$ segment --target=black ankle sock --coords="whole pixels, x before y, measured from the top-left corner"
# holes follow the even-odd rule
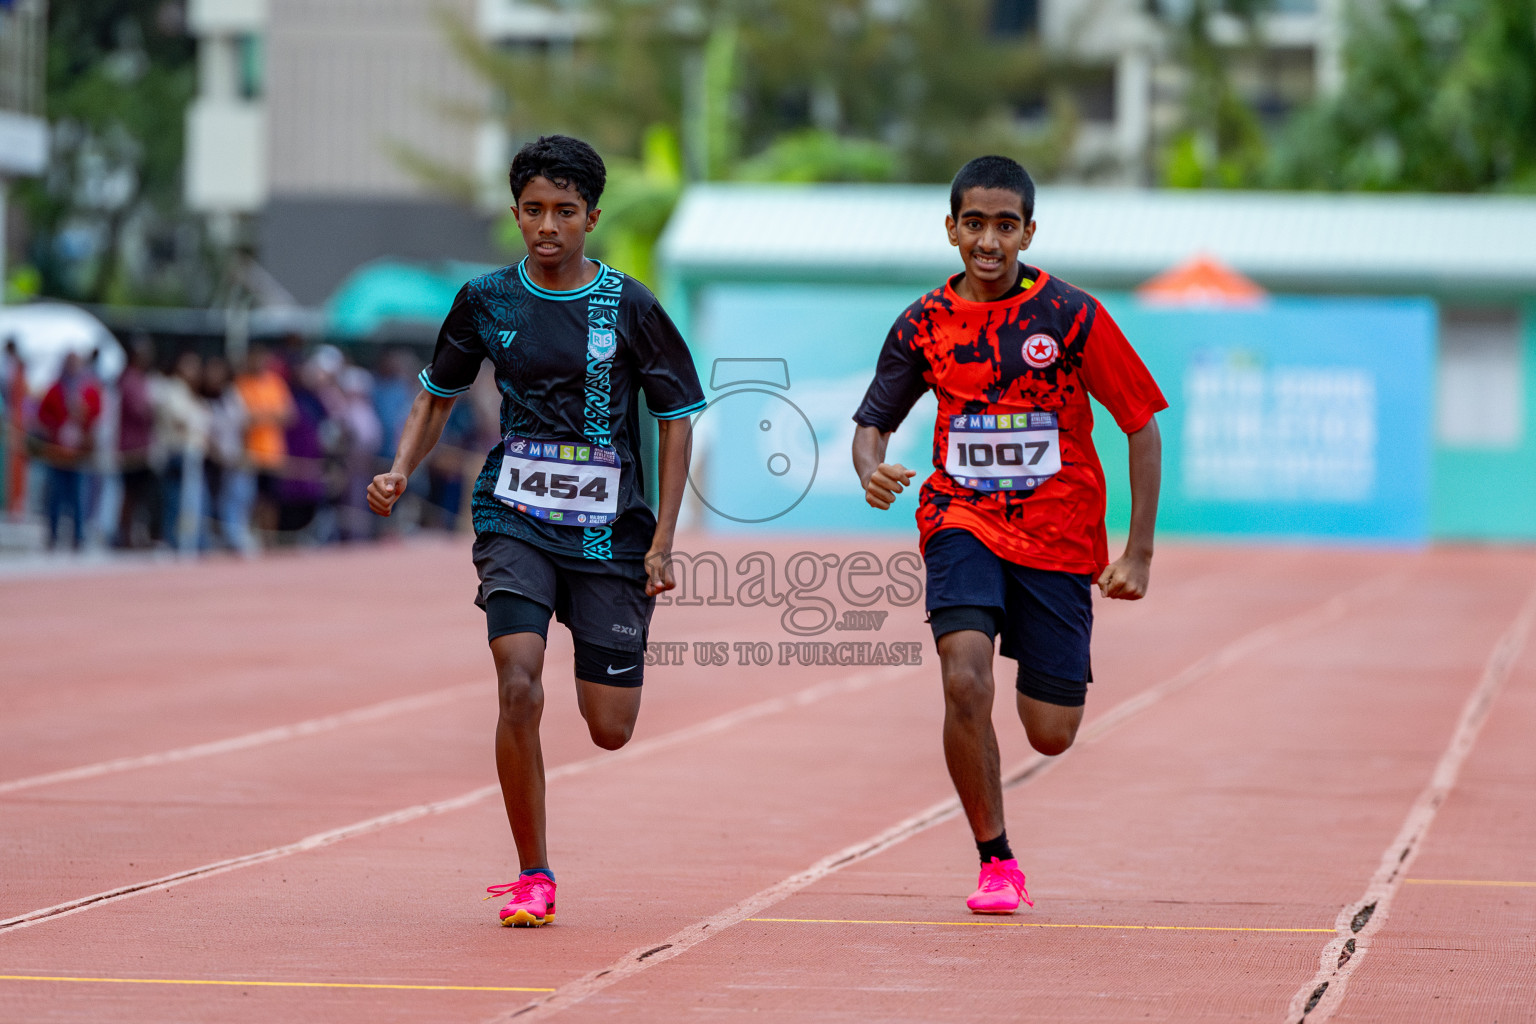
[[[1010,848],[1005,830],[993,839],[982,841],[978,840],[976,844],[980,858],[982,864],[989,863],[992,858],[996,858],[1001,861],[1013,860],[1014,855]]]

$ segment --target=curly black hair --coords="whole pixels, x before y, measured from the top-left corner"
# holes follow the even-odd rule
[[[585,201],[589,211],[596,208],[606,183],[606,168],[599,154],[586,142],[565,135],[548,135],[524,145],[514,157],[509,169],[509,183],[515,202],[519,201],[523,189],[533,178],[542,176],[559,188],[575,190]]]
[[[956,175],[952,182],[950,196],[952,215],[957,218],[965,192],[972,188],[1001,189],[1017,193],[1021,198],[1025,223],[1032,222],[1035,204],[1035,184],[1026,170],[1014,160],[1000,156],[982,156],[968,162]]]

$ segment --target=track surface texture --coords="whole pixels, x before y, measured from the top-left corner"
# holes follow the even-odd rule
[[[560,882],[558,920],[543,929],[502,929],[482,890],[517,874],[491,761],[496,693],[465,540],[217,562],[0,578],[0,1021],[653,1021],[757,1019],[791,1021],[1525,1022],[1536,1020],[1536,756],[1536,551],[1444,548],[1423,552],[1164,545],[1146,602],[1098,602],[1093,684],[1079,743],[1059,759],[1032,754],[1013,711],[1011,662],[999,660],[996,718],[1006,774],[1009,832],[1037,905],[1009,918],[969,916],[976,855],[943,766],[937,664],[919,604],[875,602],[889,616],[802,638],[785,631],[785,606],[702,603],[659,607],[650,640],[679,645],[681,664],[651,666],[636,738],[615,754],[592,747],[575,706],[568,633],[552,628],[543,727],[552,862]],[[916,642],[921,665],[778,665],[780,643]],[[771,554],[780,572],[797,551],[889,558],[899,547],[829,538],[742,543],[690,538],[680,549]],[[735,644],[768,643],[774,663],[739,665]],[[724,649],[729,665],[698,665],[698,653]],[[822,593],[844,613],[833,567]],[[852,581],[860,594],[887,580],[872,574]]]

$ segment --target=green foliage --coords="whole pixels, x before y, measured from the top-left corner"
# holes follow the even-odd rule
[[[1242,187],[1261,173],[1266,157],[1266,143],[1260,120],[1234,84],[1231,66],[1233,55],[1212,41],[1210,21],[1221,5],[1208,0],[1195,0],[1187,19],[1179,26],[1178,49],[1188,80],[1182,127],[1167,141],[1162,154],[1162,180],[1168,186],[1177,188]],[[1248,35],[1247,53],[1259,50],[1258,18],[1265,0],[1228,0],[1224,10],[1242,20]]]
[[[821,129],[809,128],[782,135],[760,153],[736,166],[734,176],[738,180],[768,182],[877,182],[895,180],[898,159],[890,146],[866,140],[845,138]]]
[[[1300,113],[1281,136],[1266,183],[1286,187],[1386,190],[1465,191],[1536,188],[1536,0],[1447,0],[1426,4],[1387,0],[1379,8],[1357,3],[1352,10],[1345,60],[1347,77],[1341,95]]]
[[[46,105],[52,131],[52,157],[45,178],[20,182],[15,192],[34,235],[31,256],[45,294],[92,301],[174,298],[176,282],[130,273],[123,258],[125,235],[133,223],[146,234],[170,234],[180,218],[184,112],[196,89],[192,45],[170,18],[173,6],[154,0],[73,0],[50,5]]]
[[[594,244],[612,263],[649,267],[649,251],[685,181],[947,181],[963,161],[987,151],[1023,159],[1042,178],[1054,174],[1070,150],[1075,121],[1065,90],[1053,87],[1045,54],[1035,39],[998,37],[988,29],[992,0],[586,0],[581,31],[571,44],[506,50],[481,41],[468,25],[448,18],[446,30],[466,59],[491,85],[508,132],[517,142],[558,130],[590,140],[610,164],[610,185]],[[1019,128],[1018,108],[1050,95],[1048,130],[1028,133]],[[508,244],[521,245],[514,226],[500,235]],[[657,157],[669,144],[672,157]]]

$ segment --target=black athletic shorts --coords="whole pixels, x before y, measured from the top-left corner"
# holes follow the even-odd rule
[[[995,639],[1001,633],[1000,653],[1019,662],[1017,688],[1023,694],[1048,703],[1071,707],[1083,706],[1091,676],[1090,648],[1092,618],[1092,575],[1037,569],[1002,560],[968,531],[952,528],[938,531],[929,538],[924,550],[927,573],[926,606],[935,640],[948,633],[964,629],[978,630]]]
[[[550,613],[570,630],[575,643],[577,678],[620,686],[641,685],[645,649],[655,598],[645,594],[646,580],[643,563],[578,559],[553,554],[505,534],[489,532],[477,534],[472,555],[480,581],[475,603],[487,611],[489,639],[515,632],[536,632],[545,637]],[[521,601],[508,600],[506,595],[517,595]]]

